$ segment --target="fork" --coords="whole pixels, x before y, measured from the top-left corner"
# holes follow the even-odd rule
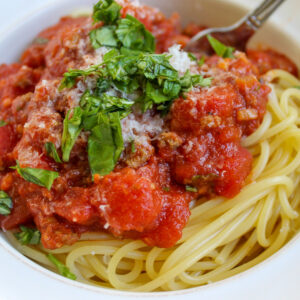
[[[201,45],[201,39],[205,37],[209,34],[211,34],[219,40],[224,43],[228,45],[233,46],[239,50],[243,51],[246,49],[246,45],[248,41],[251,37],[263,24],[276,10],[285,0],[264,0],[260,5],[251,12],[231,26],[215,28],[210,28],[202,31],[197,34],[189,41],[185,47],[185,51],[186,50],[200,49],[208,51],[210,47],[208,46],[207,38]]]

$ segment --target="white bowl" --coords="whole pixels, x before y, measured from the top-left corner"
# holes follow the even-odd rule
[[[213,299],[232,300],[249,299],[253,300],[280,299],[299,300],[300,257],[300,235],[295,237],[277,253],[262,263],[245,272],[214,284],[176,292],[146,293],[132,293],[106,289],[90,286],[64,278],[41,267],[22,255],[9,244],[3,235],[0,235],[0,264],[1,268],[0,277],[0,299],[25,300],[42,300],[64,299],[80,300],[121,299],[126,300],[144,297],[151,299]],[[1,62],[13,62],[17,60],[21,52],[41,30],[58,21],[59,17],[67,14],[79,8],[90,6],[97,0],[60,0],[47,5],[11,26],[0,38],[0,54]],[[179,12],[184,22],[193,21],[204,24],[219,26],[229,24],[245,13],[245,7],[241,6],[240,0],[143,0],[148,4],[158,7],[167,14],[175,11]],[[300,6],[298,0],[289,0],[280,11],[255,37],[252,41],[252,46],[263,45],[268,45],[288,55],[300,68],[300,21],[297,16]],[[259,1],[245,1],[242,2],[252,7]]]

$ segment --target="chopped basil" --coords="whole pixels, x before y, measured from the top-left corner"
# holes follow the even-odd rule
[[[93,175],[97,174],[101,175],[105,175],[111,172],[114,168],[124,148],[122,133],[119,114],[118,112],[108,114],[99,114],[98,119],[98,125],[93,128],[89,137],[88,142],[88,154],[89,162],[92,174]]]
[[[137,152],[136,151],[135,141],[133,139],[131,142],[131,152],[133,153]]]
[[[124,18],[120,18],[120,5],[113,0],[100,0],[94,7],[93,17],[94,21],[103,21],[105,25],[90,32],[90,39],[93,47],[96,49],[102,46],[112,47],[116,47],[119,45],[132,50],[139,50],[149,52],[155,52],[155,37],[145,28],[144,24],[132,16],[128,15]]]
[[[41,234],[39,230],[26,227],[26,226],[21,225],[20,228],[20,232],[18,232],[14,234],[18,241],[23,245],[36,245],[40,244],[40,242]]]
[[[207,38],[211,46],[214,50],[218,56],[225,58],[234,58],[234,57],[233,53],[235,49],[233,47],[229,47],[225,45],[216,39],[211,36],[212,35],[207,35]]]
[[[7,124],[4,120],[0,120],[0,127],[6,126]]]
[[[76,275],[71,272],[70,271],[68,267],[67,267],[53,255],[52,254],[48,254],[47,257],[56,267],[59,273],[63,276],[73,280],[76,280]]]
[[[116,27],[117,26],[103,26],[103,27],[95,29],[90,32],[90,38],[93,48],[96,49],[102,46],[111,47],[117,47],[118,45],[118,41],[115,35]]]
[[[162,189],[164,190],[162,191],[169,192],[170,191],[170,187],[166,186],[165,185]]]
[[[193,54],[194,53],[188,52],[188,57],[189,57],[191,61],[197,61],[197,57]]]
[[[207,87],[211,86],[212,79],[211,77],[207,78],[204,78],[203,75],[193,75],[191,78],[192,82],[192,86],[196,86]]]
[[[15,167],[11,167],[11,169],[16,169],[19,174],[22,177],[26,180],[33,183],[46,188],[50,190],[55,179],[59,177],[59,173],[57,172],[41,169],[25,167],[27,168],[21,168],[18,161],[17,162],[16,160],[17,164]]]
[[[118,18],[119,20],[120,14],[121,6],[118,4],[113,0],[100,0],[95,6],[94,4],[93,15],[93,19],[95,22],[102,21],[106,24],[110,24],[114,23]]]
[[[205,56],[203,55],[199,60],[197,63],[200,68],[205,62]]]
[[[3,191],[0,191],[0,215],[8,216],[11,212],[12,206],[13,208],[13,203],[11,199],[8,194]]]
[[[197,188],[187,185],[185,187],[186,191],[193,192],[197,192],[198,191]]]
[[[69,161],[71,151],[82,129],[82,120],[83,112],[81,108],[79,107],[75,107],[72,114],[72,116],[70,119],[71,110],[68,111],[64,120],[63,124],[64,124],[63,128],[62,143],[62,147],[63,159],[64,163]]]
[[[63,163],[62,162],[57,152],[55,145],[51,142],[47,142],[46,144],[45,142],[45,147],[47,154],[55,160],[55,162],[59,163]]]
[[[116,34],[118,38],[121,42],[125,48],[149,52],[155,52],[155,40],[154,36],[150,33],[140,21],[133,17],[127,14],[126,18],[120,19],[118,22],[118,27],[116,30]]]
[[[65,88],[71,88],[75,85],[77,77],[85,77],[94,74],[96,74],[99,67],[99,65],[94,65],[84,70],[76,70],[78,69],[69,70],[68,72],[64,73],[64,77],[59,87],[59,91],[63,90]]]

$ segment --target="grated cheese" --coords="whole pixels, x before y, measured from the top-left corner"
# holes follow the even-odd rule
[[[149,111],[140,116],[135,115],[137,114],[132,113],[125,118],[121,121],[123,138],[125,144],[130,142],[138,137],[147,136],[148,133],[152,136],[156,136],[162,132],[163,130],[164,121],[159,115],[151,116]],[[148,145],[147,139],[141,139],[141,142],[147,142]]]
[[[195,62],[191,61],[191,60],[188,55],[188,53],[182,50],[180,45],[178,45],[176,44],[169,48],[168,53],[171,54],[170,63],[173,67],[175,69],[181,74],[179,75],[184,75],[184,74],[186,71],[191,69],[192,65],[195,65]]]

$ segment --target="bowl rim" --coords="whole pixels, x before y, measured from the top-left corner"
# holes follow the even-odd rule
[[[197,286],[188,289],[173,291],[151,292],[135,292],[112,289],[87,284],[82,282],[69,279],[49,270],[41,265],[28,258],[11,245],[2,232],[0,232],[0,247],[8,253],[13,258],[21,262],[25,266],[37,272],[46,276],[50,279],[56,280],[69,286],[78,288],[100,294],[104,294],[108,296],[114,296],[129,297],[145,297],[149,298],[154,296],[157,297],[165,297],[196,294],[201,295],[202,291],[214,289],[216,287],[225,285],[231,281],[236,281],[240,278],[244,278],[251,274],[260,270],[274,261],[278,260],[286,252],[295,247],[295,245],[300,244],[300,232],[297,232],[286,244],[273,254],[261,262],[242,272],[216,282],[211,283],[207,285]],[[62,3],[71,0],[52,0],[51,2],[45,3],[37,8],[31,10],[19,19],[11,22],[5,26],[0,31],[0,45],[11,34],[19,30],[22,26],[24,24],[31,21],[31,18],[36,16],[46,10]],[[249,3],[242,2],[231,0],[227,0],[229,5],[235,6],[237,10],[246,12],[249,7]],[[284,32],[285,30],[272,19],[269,23],[275,31]],[[289,35],[292,35],[292,32],[296,32],[296,28],[289,28]],[[216,2],[224,2],[224,0],[213,0]]]

